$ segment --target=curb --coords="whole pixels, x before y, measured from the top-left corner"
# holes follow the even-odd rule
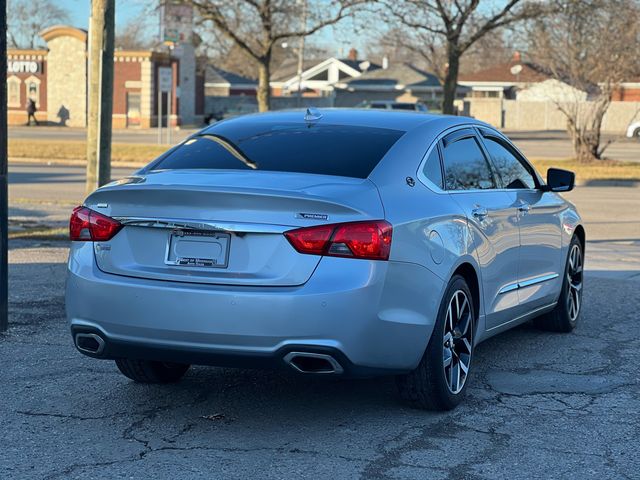
[[[9,164],[37,164],[42,165],[42,164],[54,166],[86,166],[87,162],[83,159],[53,159],[29,157],[8,157]],[[119,168],[140,168],[151,162],[117,161],[119,162],[111,162],[112,167]]]

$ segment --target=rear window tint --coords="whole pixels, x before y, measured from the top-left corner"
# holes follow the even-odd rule
[[[263,121],[252,124],[247,122],[236,125],[223,124],[187,141],[153,166],[153,170],[170,169],[247,169],[319,174],[363,178],[367,177],[390,148],[406,132],[397,130],[357,126],[304,124],[267,124]]]

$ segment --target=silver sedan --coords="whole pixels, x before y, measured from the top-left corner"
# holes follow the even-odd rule
[[[308,110],[245,116],[217,123],[186,139],[132,176],[97,189],[73,212],[70,223],[71,246],[66,297],[67,314],[76,348],[90,357],[114,360],[123,375],[140,382],[177,382],[192,364],[286,369],[303,374],[365,376],[394,374],[402,397],[422,408],[450,409],[459,403],[469,382],[475,345],[488,338],[531,319],[545,330],[567,332],[575,327],[581,312],[585,232],[574,206],[557,194],[574,188],[573,173],[550,168],[545,182],[507,137],[489,126],[469,118],[370,110]]]

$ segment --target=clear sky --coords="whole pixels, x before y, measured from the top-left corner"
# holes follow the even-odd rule
[[[318,44],[335,49],[334,55],[342,55],[346,56],[350,47],[354,46],[363,53],[364,46],[355,37],[348,21],[335,28],[330,27],[322,30],[311,38],[309,42]],[[153,8],[158,2],[154,0],[116,0],[116,29],[118,30],[146,10],[152,15],[155,15]],[[61,6],[69,10],[71,17],[71,25],[81,28],[88,29],[91,0],[57,0]],[[156,25],[158,20],[148,21],[148,25]],[[352,45],[355,40],[356,45]]]
[[[116,0],[116,26],[123,26],[129,20],[136,17],[139,14],[153,2],[149,0]],[[58,0],[58,3],[70,12],[72,25],[81,28],[88,28],[88,24],[91,0]]]

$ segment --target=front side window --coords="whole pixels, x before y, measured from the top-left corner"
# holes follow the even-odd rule
[[[445,174],[445,185],[447,190],[473,190],[478,189],[482,190],[496,188],[495,180],[489,165],[477,141],[474,137],[464,137],[447,144],[444,150],[443,155]]]
[[[502,179],[503,188],[512,189],[532,189],[536,188],[536,183],[534,177],[514,154],[496,139],[490,138],[485,138],[485,145],[496,168]]]

